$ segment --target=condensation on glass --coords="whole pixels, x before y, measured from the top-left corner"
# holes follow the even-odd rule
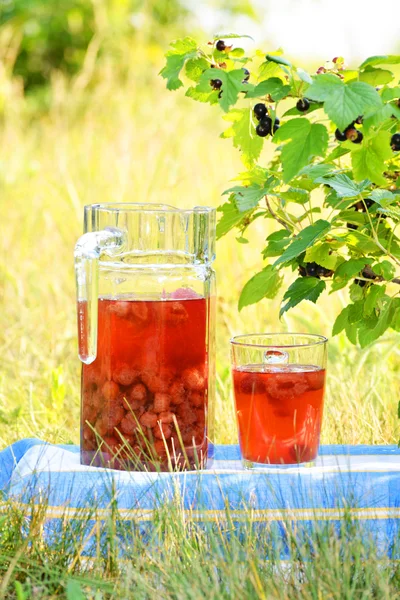
[[[211,266],[215,256],[215,210],[206,206],[181,211],[168,205],[122,203],[85,206],[84,233],[75,246],[79,356],[82,362],[81,417],[81,463],[131,470],[150,469],[201,468],[212,458],[215,345],[215,274]]]

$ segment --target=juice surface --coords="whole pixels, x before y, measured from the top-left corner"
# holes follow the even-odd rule
[[[182,465],[188,467],[204,462],[207,450],[206,428],[208,401],[208,350],[207,329],[209,302],[206,298],[196,298],[159,300],[99,299],[97,359],[90,365],[83,365],[82,382],[82,414],[81,457],[84,464],[105,464],[114,468],[135,469],[141,466],[152,469],[157,463],[160,469],[168,468],[168,455],[173,466]]]
[[[247,365],[233,370],[233,380],[239,432],[239,439],[243,458],[252,462],[268,464],[293,464],[310,461],[317,457],[323,409],[323,400],[325,380],[325,370],[311,365],[286,365]]]

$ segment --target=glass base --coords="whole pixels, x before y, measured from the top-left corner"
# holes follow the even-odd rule
[[[317,457],[316,457],[310,461],[305,462],[287,463],[261,463],[252,461],[242,458],[242,464],[245,470],[272,470],[298,468],[298,467],[307,468],[311,468],[316,466],[316,461]]]

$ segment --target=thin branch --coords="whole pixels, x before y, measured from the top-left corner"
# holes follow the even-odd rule
[[[265,198],[265,202],[268,209],[272,217],[278,222],[288,231],[292,233],[292,230],[290,226],[281,218],[274,212],[269,202],[268,196],[266,194]]]

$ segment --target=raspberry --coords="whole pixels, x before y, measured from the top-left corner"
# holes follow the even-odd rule
[[[186,392],[184,385],[181,381],[175,381],[172,385],[169,390],[169,393],[171,397],[171,402],[176,405],[183,404],[181,403],[185,400]]]
[[[102,418],[104,417],[98,417],[96,421],[94,429],[99,436],[103,438],[106,434],[108,430],[107,422]]]
[[[144,427],[152,428],[156,426],[157,422],[157,415],[154,413],[149,411],[144,413],[143,414],[140,419],[140,424]]]
[[[309,109],[310,105],[310,103],[308,99],[306,98],[302,98],[297,101],[296,106],[297,110],[301,112],[305,112]]]
[[[162,440],[157,440],[154,442],[154,446],[153,446],[155,454],[162,457],[166,455],[167,453],[167,449],[165,445],[163,440],[161,439]]]
[[[153,409],[155,413],[160,413],[168,411],[170,404],[171,399],[169,395],[165,393],[160,393],[160,392],[155,394],[154,401],[154,407]]]
[[[128,413],[122,420],[120,426],[121,432],[128,435],[132,435],[138,428],[138,423],[135,417],[132,413]]]
[[[109,308],[110,312],[114,313],[117,317],[122,318],[127,318],[129,315],[131,302],[127,301],[111,301],[109,305]]]
[[[128,397],[128,401],[132,408],[135,409],[139,408],[139,406],[145,404],[147,397],[147,389],[144,384],[138,383],[133,386],[130,392]],[[133,407],[133,403],[139,404],[137,406]]]
[[[255,105],[253,110],[254,112],[255,117],[259,120],[260,120],[267,116],[268,112],[266,105],[263,103],[259,103]]]
[[[218,40],[216,44],[216,48],[218,51],[223,52],[225,50],[226,46],[223,40]]]
[[[240,382],[240,392],[247,394],[261,394],[265,393],[265,387],[264,383],[261,379],[257,373],[248,373]]]
[[[96,419],[98,411],[92,406],[88,404],[84,403],[82,413],[82,419],[85,424],[87,420],[89,423],[94,423]]]
[[[113,372],[113,377],[114,381],[123,386],[128,386],[132,384],[138,377],[138,372],[133,369],[127,364],[119,364]]]
[[[191,405],[198,408],[204,406],[205,399],[204,398],[204,394],[202,394],[198,392],[194,392],[190,394],[189,399]]]
[[[205,412],[204,408],[199,408],[196,410],[196,414],[198,426],[204,428],[205,422]]]
[[[271,402],[286,400],[291,400],[305,393],[309,388],[308,383],[303,374],[289,373],[283,373],[281,374],[274,374],[274,376],[268,379],[266,383],[266,390]]]
[[[91,442],[94,442],[95,440],[95,435],[92,429],[87,425],[86,424],[83,428],[83,436],[84,440]]]
[[[161,423],[157,423],[157,424],[153,429],[153,433],[155,438],[160,439],[164,439],[162,438],[168,439],[171,437],[172,433],[172,429],[170,425],[169,424]]]
[[[200,371],[195,368],[189,368],[184,371],[182,375],[182,380],[186,388],[190,390],[197,391],[203,391],[205,387],[205,378],[201,375]]]
[[[171,298],[179,300],[192,299],[199,299],[203,297],[190,288],[186,288],[182,287],[183,288],[178,288],[173,292],[170,295]]]
[[[103,386],[102,389],[102,394],[105,400],[110,401],[115,401],[118,397],[120,393],[120,389],[118,385],[113,381],[106,381]]]
[[[307,376],[306,376],[309,387],[313,390],[317,390],[322,388],[324,386],[325,378],[325,374],[323,370],[316,370],[318,371],[314,371],[307,373]]]
[[[186,401],[178,407],[177,412],[182,420],[183,425],[190,425],[195,422],[197,418],[196,414],[187,401]]]
[[[107,445],[108,449],[112,449],[115,451],[116,448],[114,447],[118,446],[119,442],[117,440],[114,436],[105,436],[103,439],[103,443],[102,447],[103,451],[105,448],[103,447]]]
[[[177,326],[181,325],[186,322],[188,318],[188,314],[186,308],[182,303],[173,301],[175,302],[168,302],[167,312],[166,315],[166,319],[169,324],[173,326]]]
[[[185,445],[188,444],[193,445],[195,435],[195,431],[193,427],[188,427],[181,432],[182,441],[183,441]]]
[[[174,371],[170,369],[166,368],[161,368],[158,372],[152,371],[148,371],[142,374],[142,379],[148,388],[152,393],[163,392],[167,392],[172,382],[174,375]]]
[[[121,405],[111,406],[109,408],[103,416],[103,420],[105,420],[108,424],[108,430],[112,430],[120,423],[124,416],[125,412]]]
[[[174,419],[174,413],[169,411],[164,411],[166,412],[161,412],[158,416],[159,421],[160,421],[163,423],[169,423],[167,424],[173,423]]]

